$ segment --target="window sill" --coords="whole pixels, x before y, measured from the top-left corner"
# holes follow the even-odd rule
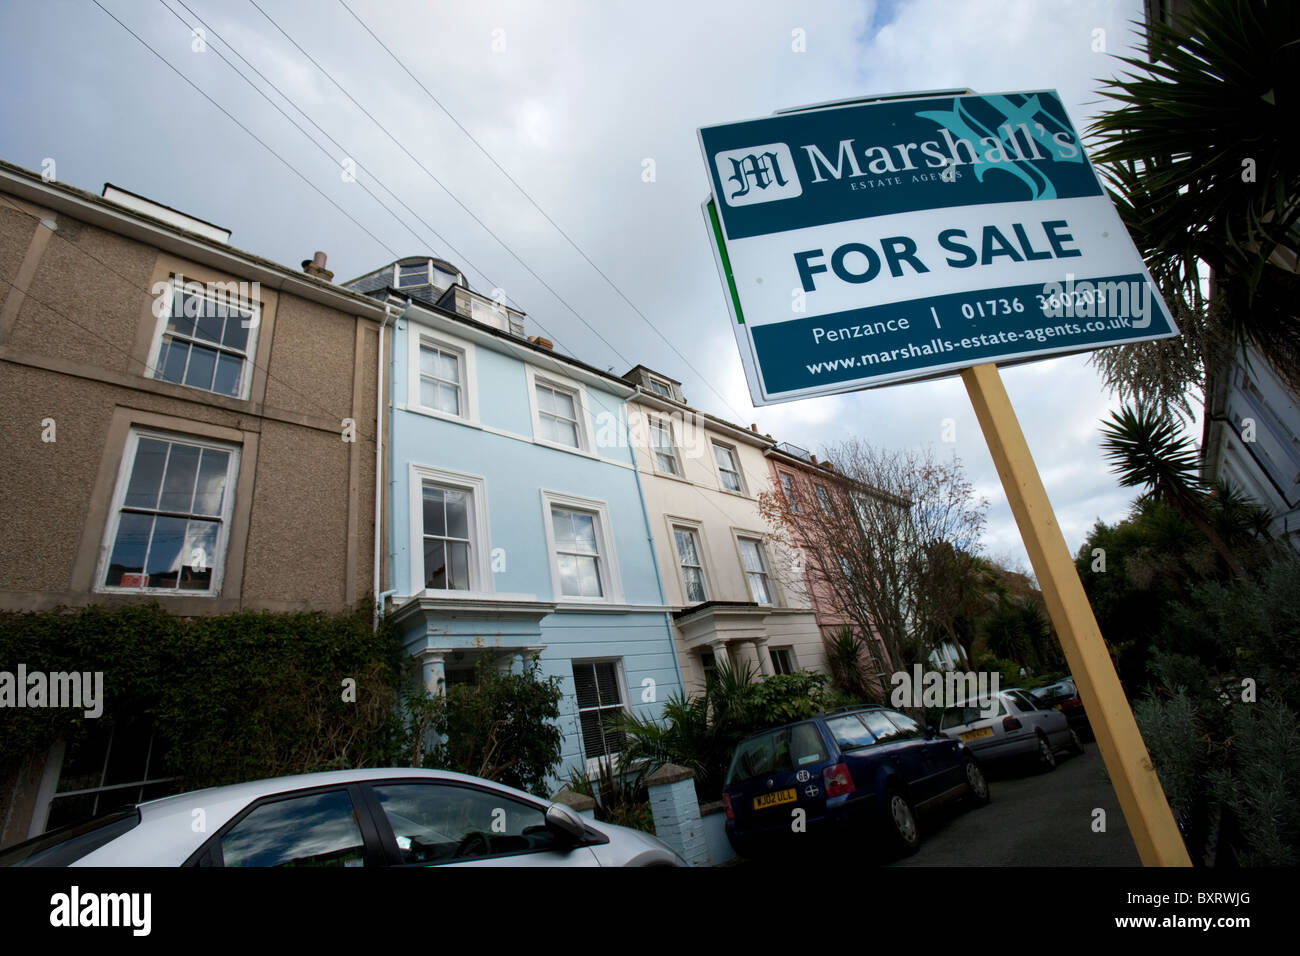
[[[398,404],[394,406],[395,410],[406,412],[470,427],[483,428],[478,420],[462,416],[458,416],[435,409],[419,405],[408,404]]]

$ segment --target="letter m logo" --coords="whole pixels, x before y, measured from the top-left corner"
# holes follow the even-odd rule
[[[802,188],[789,147],[781,142],[748,148],[723,151],[715,154],[714,160],[726,203],[731,206],[740,206],[796,197],[802,195]]]

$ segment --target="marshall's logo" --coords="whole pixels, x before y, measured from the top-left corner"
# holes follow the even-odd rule
[[[731,206],[739,206],[797,197],[803,192],[789,147],[781,142],[747,148],[724,151],[715,155],[716,170],[723,184],[725,201]]]

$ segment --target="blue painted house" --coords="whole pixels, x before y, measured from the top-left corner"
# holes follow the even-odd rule
[[[389,612],[400,628],[407,651],[422,660],[429,689],[474,679],[474,667],[485,655],[495,667],[517,667],[526,656],[537,656],[545,676],[560,676],[564,692],[559,723],[565,739],[560,775],[619,750],[619,740],[606,738],[601,717],[617,709],[657,717],[667,696],[683,686],[628,430],[625,402],[636,390],[621,379],[554,352],[546,339],[524,337],[524,315],[472,291],[457,268],[441,259],[405,258],[347,284],[390,304],[391,364],[384,399],[390,414],[383,453],[387,503],[383,533]]]

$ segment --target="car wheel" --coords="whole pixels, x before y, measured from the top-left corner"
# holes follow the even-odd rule
[[[1071,728],[1069,732],[1070,738],[1070,742],[1069,749],[1072,754],[1081,756],[1084,752],[1084,744],[1075,729]]]
[[[965,776],[969,792],[969,798],[974,805],[981,806],[988,804],[991,796],[987,781],[981,769],[974,759],[968,758],[965,762]]]
[[[886,797],[887,823],[894,849],[905,856],[915,853],[920,844],[920,834],[914,809],[910,801],[900,789],[894,788],[889,790]]]
[[[1039,769],[1043,772],[1050,772],[1056,768],[1056,758],[1049,742],[1045,736],[1040,733],[1038,736],[1038,743],[1037,760]]]

